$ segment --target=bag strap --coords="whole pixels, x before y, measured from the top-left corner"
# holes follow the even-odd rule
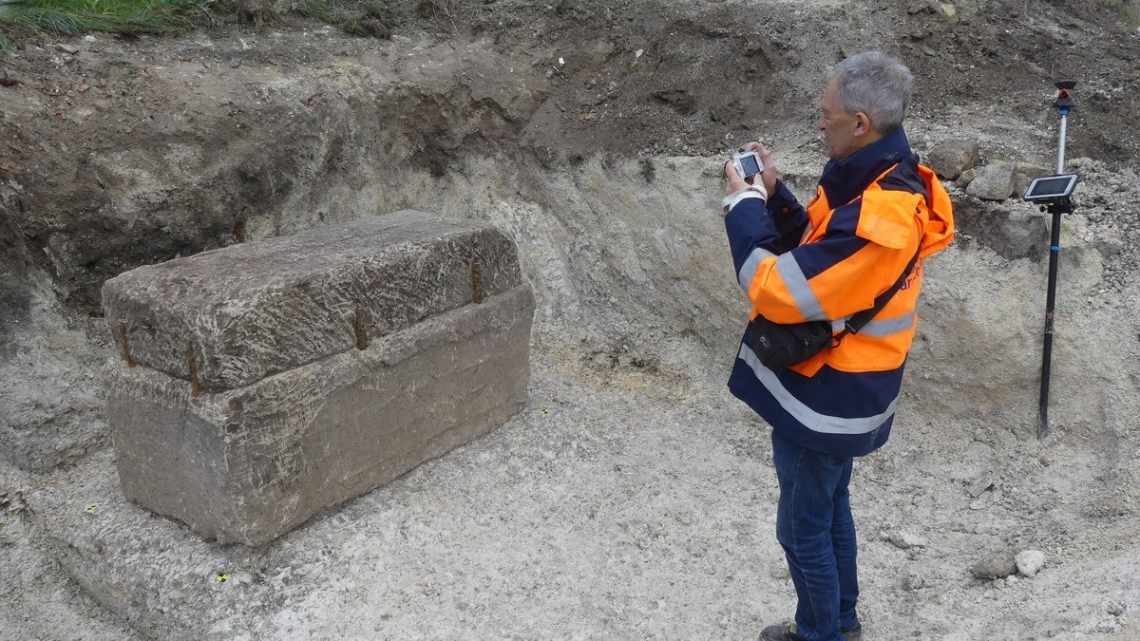
[[[919,249],[912,258],[900,276],[891,287],[876,298],[874,306],[854,315],[846,321],[844,329],[833,338],[836,342],[844,336],[851,333],[857,333],[881,311],[895,294],[901,289],[916,265],[921,249],[921,242]]]

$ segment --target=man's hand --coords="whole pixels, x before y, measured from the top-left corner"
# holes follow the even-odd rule
[[[724,167],[724,174],[726,181],[726,195],[734,194],[751,186],[737,173],[734,162],[730,159],[725,162]]]
[[[758,142],[751,142],[742,147],[743,151],[751,151],[759,154],[764,167],[761,177],[762,181],[767,193],[772,194],[775,192],[776,184],[780,177],[779,172],[776,167],[776,162],[774,156],[771,151]]]
[[[722,203],[722,214],[727,215],[733,206],[741,200],[748,197],[758,197],[766,201],[768,194],[762,183],[750,184],[737,172],[734,161],[730,159],[724,163],[723,168],[725,183],[726,195]]]

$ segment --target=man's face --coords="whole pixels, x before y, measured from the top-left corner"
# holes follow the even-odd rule
[[[846,112],[839,99],[838,94],[837,82],[833,79],[824,90],[821,101],[821,118],[818,126],[830,158],[835,159],[840,159],[849,155],[865,144],[861,139],[864,132],[863,124],[857,116]]]

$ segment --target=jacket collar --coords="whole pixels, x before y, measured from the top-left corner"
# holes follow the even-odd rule
[[[851,201],[865,190],[874,179],[893,165],[905,159],[914,158],[903,127],[898,127],[879,140],[844,158],[830,161],[825,165],[820,183],[832,207],[838,207]]]

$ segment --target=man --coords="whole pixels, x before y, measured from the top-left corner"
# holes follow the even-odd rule
[[[756,185],[748,185],[727,162],[726,229],[739,282],[751,304],[751,314],[781,325],[830,320],[834,334],[832,345],[804,361],[776,371],[765,366],[744,340],[729,381],[730,391],[772,425],[773,459],[780,489],[776,537],[783,548],[799,601],[793,623],[768,627],[760,635],[766,641],[853,641],[861,636],[857,605],[856,535],[847,491],[854,457],[866,455],[886,443],[892,424],[906,357],[916,329],[916,308],[923,277],[922,260],[946,247],[953,238],[952,208],[947,194],[931,170],[918,164],[901,126],[912,88],[912,75],[902,63],[879,52],[865,52],[846,59],[835,68],[822,96],[820,129],[830,157],[812,202],[804,209],[779,179],[772,153],[755,142],[747,148],[760,152],[765,168]],[[843,329],[848,318],[873,307],[898,281],[902,284],[872,320],[854,334]]]

